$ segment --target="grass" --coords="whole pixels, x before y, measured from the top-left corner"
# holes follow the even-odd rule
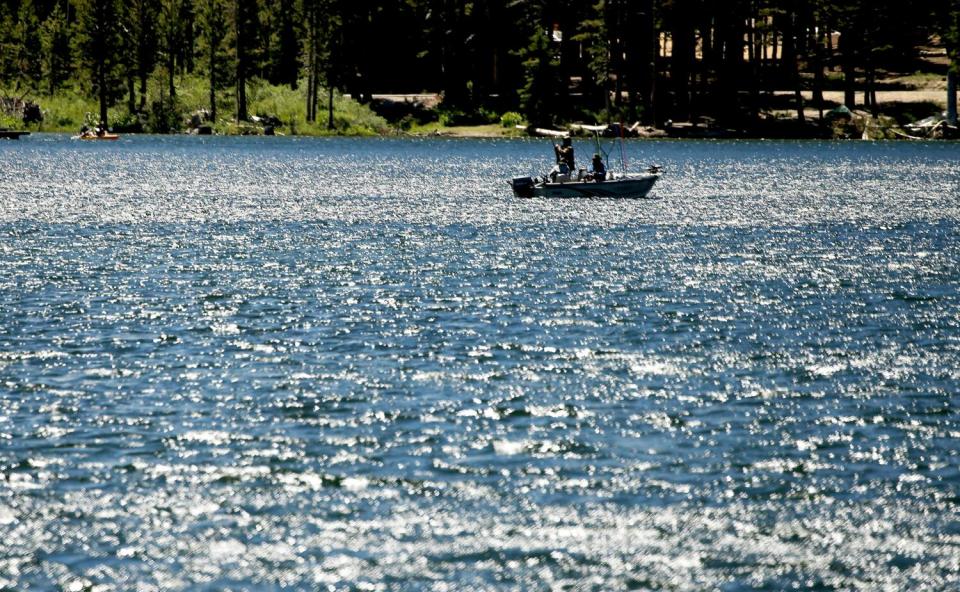
[[[288,86],[275,86],[261,80],[253,80],[247,85],[248,115],[273,116],[282,120],[277,132],[293,135],[377,135],[391,132],[390,124],[367,107],[339,93],[334,93],[334,128],[327,129],[327,92],[321,91],[317,122],[311,123],[306,122],[305,83],[293,90]],[[145,112],[139,118],[146,123],[147,131],[168,127],[178,130],[184,130],[190,114],[203,109],[209,110],[209,90],[206,79],[195,76],[178,77],[175,82],[176,98],[171,102],[161,73],[157,73],[149,81]],[[33,95],[26,98],[40,104],[45,119],[39,123],[25,125],[11,118],[10,127],[32,131],[59,132],[77,132],[83,124],[94,122],[99,112],[98,102],[69,86],[51,96]],[[259,126],[234,121],[236,102],[230,89],[218,91],[217,122],[210,122],[216,133],[233,134],[259,132]],[[138,115],[129,113],[124,96],[118,104],[108,109],[109,122],[135,122]],[[166,119],[158,119],[156,108],[163,104],[166,109]]]
[[[68,132],[77,132],[85,120],[86,114],[98,113],[99,107],[97,101],[81,96],[70,87],[51,97],[43,96],[30,96],[26,99],[40,104],[45,118],[42,122],[25,125],[17,119],[15,125],[5,125],[11,127],[33,131]]]
[[[519,130],[515,128],[507,128],[499,123],[467,126],[445,126],[438,122],[433,122],[421,125],[414,125],[406,132],[415,135],[445,135],[471,137],[526,137],[527,135],[523,130]]]

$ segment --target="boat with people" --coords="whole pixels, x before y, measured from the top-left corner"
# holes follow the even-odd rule
[[[512,188],[514,195],[521,198],[544,197],[568,198],[589,197],[618,198],[645,198],[660,177],[661,169],[655,165],[649,167],[644,173],[632,174],[627,172],[621,136],[621,172],[610,172],[605,162],[610,153],[602,148],[599,141],[599,131],[601,127],[597,126],[594,130],[595,134],[596,150],[589,170],[576,167],[570,137],[564,137],[561,145],[554,145],[556,164],[549,174],[538,177],[517,177],[507,181]]]
[[[87,140],[102,140],[111,141],[118,140],[120,136],[114,133],[110,133],[106,124],[107,123],[101,122],[92,126],[85,124],[82,126],[79,134],[72,137],[72,139]]]
[[[88,130],[76,136],[73,136],[73,139],[86,140],[118,140],[120,136],[117,134],[105,132],[99,134],[90,130]]]
[[[573,198],[582,197],[627,198],[643,198],[647,196],[660,176],[660,168],[652,165],[645,174],[633,175],[625,173],[611,173],[603,180],[574,179],[570,180],[558,178],[554,180],[550,176],[538,177],[519,177],[508,181],[512,188],[515,196],[524,198],[541,197]]]

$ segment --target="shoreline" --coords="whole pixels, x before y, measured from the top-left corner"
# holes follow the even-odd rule
[[[159,137],[236,138],[310,138],[325,139],[336,138],[405,139],[438,140],[551,140],[550,137],[530,134],[496,133],[462,129],[453,127],[439,129],[432,132],[410,132],[383,134],[287,134],[283,133],[267,134],[196,134],[182,132],[165,134],[145,132],[117,132],[121,139],[129,137]],[[930,142],[959,141],[960,137],[923,137],[910,135],[898,129],[878,137],[872,137],[868,134],[840,137],[819,134],[779,134],[761,135],[735,130],[722,130],[699,128],[703,133],[688,133],[629,136],[622,139],[628,142],[665,141],[807,141],[815,142],[830,141],[846,142],[851,141]],[[62,130],[32,130],[18,132],[24,138],[17,138],[16,142],[30,142],[29,138],[51,135],[75,137],[78,133]],[[580,134],[570,134],[574,141],[592,141],[592,136]],[[601,136],[605,140],[616,140],[611,136]],[[14,142],[13,138],[0,138]]]

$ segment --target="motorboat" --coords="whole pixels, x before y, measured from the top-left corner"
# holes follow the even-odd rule
[[[652,166],[643,174],[631,174],[619,172],[608,173],[605,180],[590,180],[581,176],[571,178],[565,175],[551,175],[542,177],[518,177],[508,181],[515,196],[525,198],[540,197],[563,198],[598,197],[609,198],[645,198],[660,177],[660,167]]]

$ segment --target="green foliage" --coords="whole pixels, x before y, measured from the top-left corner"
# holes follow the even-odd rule
[[[112,131],[119,133],[140,133],[148,131],[145,122],[145,118],[140,113],[133,113],[126,111],[113,116],[110,120],[110,127]]]
[[[299,63],[299,44],[297,26],[298,22],[302,20],[296,3],[292,0],[279,0],[265,4],[266,20],[272,24],[265,33],[269,36],[268,51],[266,58],[270,83],[277,85],[289,85],[292,89],[296,89],[298,83]]]
[[[40,26],[32,0],[21,0],[20,6],[17,17],[17,23],[14,33],[15,45],[17,49],[16,61],[19,78],[28,88],[35,90],[39,87],[42,78],[41,59],[42,54],[41,49]]]
[[[153,133],[168,133],[181,131],[183,127],[186,111],[176,95],[172,96],[161,93],[151,104],[146,117],[146,130]]]
[[[46,83],[45,91],[49,94],[54,94],[69,78],[72,73],[70,50],[70,30],[67,20],[66,15],[58,3],[40,27],[39,34],[41,49],[41,60],[42,73]]]
[[[587,57],[586,70],[590,75],[585,81],[585,92],[592,97],[593,107],[606,105],[607,82],[611,73],[610,46],[607,36],[606,19],[602,18],[606,8],[605,0],[599,0],[593,7],[594,13],[601,16],[601,18],[586,19],[580,22],[578,34],[572,39],[582,44]]]
[[[0,112],[0,129],[19,129],[23,127],[22,121],[18,118],[14,116],[4,113]]]
[[[559,97],[563,83],[560,78],[559,61],[550,45],[549,39],[544,31],[537,28],[530,37],[528,45],[517,53],[521,58],[525,76],[523,85],[520,91],[521,109],[527,120],[536,125],[552,125],[561,111]]]
[[[202,107],[216,112],[217,127],[236,115],[271,113],[296,126],[296,133],[318,133],[327,127],[326,88],[338,89],[332,134],[387,128],[382,119],[342,98],[342,92],[367,102],[374,93],[440,92],[448,101],[440,115],[445,125],[501,123],[499,112],[518,113],[534,125],[551,126],[573,119],[626,120],[729,116],[730,123],[757,116],[778,95],[801,87],[823,91],[838,77],[849,98],[861,95],[892,69],[910,73],[922,62],[918,46],[941,38],[954,65],[960,52],[960,10],[956,2],[911,3],[894,0],[771,0],[711,2],[700,0],[604,0],[548,2],[544,0],[354,2],[335,0],[0,0],[0,82],[17,96],[55,95],[41,102],[52,113],[42,125],[58,126],[89,110],[118,118],[118,125],[134,126],[144,117],[151,129],[181,128],[183,117]],[[390,120],[403,127],[425,121],[417,113],[405,121],[402,114]],[[670,54],[654,55],[660,39],[669,39]],[[549,34],[555,24],[563,39]]]
[[[123,46],[120,28],[120,7],[119,0],[77,0],[77,24],[74,37],[75,45],[91,94],[99,98],[99,117],[105,120],[109,106],[113,105],[123,92],[121,73],[122,56],[116,49]]]
[[[444,126],[468,126],[488,124],[497,122],[500,118],[496,113],[481,107],[469,110],[457,108],[445,108],[441,105],[439,112],[439,122]]]
[[[97,102],[84,94],[77,93],[72,89],[62,89],[54,95],[38,99],[44,114],[44,120],[39,129],[46,131],[59,131],[76,132],[84,122],[86,114],[91,113],[90,118],[95,119],[93,113],[98,110]]]
[[[501,126],[505,128],[514,128],[518,125],[521,125],[523,122],[523,118],[520,114],[516,112],[511,111],[503,114],[500,119]]]
[[[158,59],[159,40],[157,23],[159,10],[159,0],[128,0],[124,17],[125,40],[127,55],[125,62],[128,77],[136,79],[139,83],[139,103],[138,108],[142,111],[146,106],[147,83]]]

